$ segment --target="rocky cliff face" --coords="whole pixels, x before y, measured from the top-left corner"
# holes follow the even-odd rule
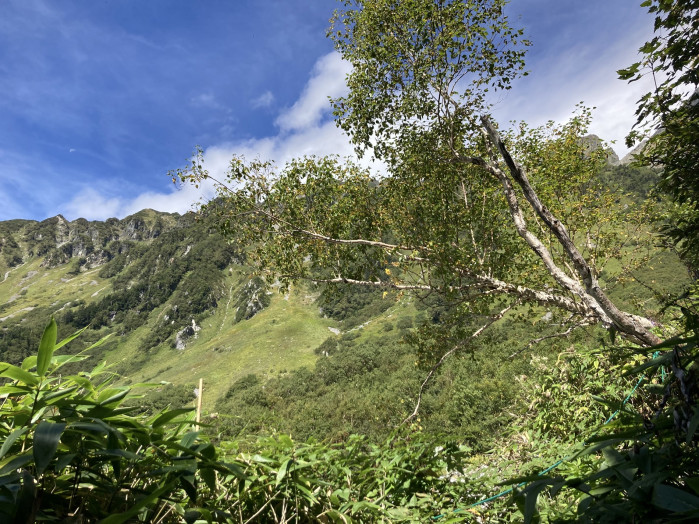
[[[627,165],[634,161],[636,156],[644,150],[648,141],[644,140],[622,158],[619,162],[623,165]]]
[[[603,148],[607,156],[608,164],[613,166],[620,165],[627,165],[634,161],[635,157],[646,148],[647,141],[644,140],[633,149],[620,159],[614,150],[610,147],[605,147],[604,141],[596,135],[591,134],[583,138],[583,144],[588,151],[595,151]]]
[[[14,267],[31,257],[44,257],[43,266],[49,268],[67,263],[73,259],[81,259],[80,266],[89,269],[102,265],[121,252],[125,243],[148,242],[158,237],[165,231],[179,226],[184,218],[176,214],[160,213],[150,210],[144,210],[121,220],[113,218],[103,222],[97,221],[91,222],[81,218],[70,222],[60,215],[39,222],[23,220],[6,221],[0,224],[0,256],[7,267]]]
[[[606,145],[602,139],[596,135],[591,134],[583,137],[582,141],[583,145],[587,151],[591,152],[603,149],[607,158],[607,163],[612,166],[620,164],[620,159],[614,150]]]
[[[30,339],[29,333],[40,329],[47,317],[53,314],[63,327],[72,332],[89,325],[95,330],[105,327],[124,337],[150,321],[151,327],[140,344],[143,351],[165,344],[182,349],[195,338],[202,320],[214,313],[222,296],[229,294],[227,302],[242,303],[242,319],[250,318],[269,303],[264,287],[250,284],[242,275],[239,283],[229,277],[233,266],[243,266],[246,251],[224,240],[218,233],[215,223],[205,217],[198,221],[193,214],[179,215],[145,210],[121,220],[111,219],[103,222],[80,219],[69,221],[60,215],[40,222],[21,220],[0,222],[0,356],[9,347],[18,362],[32,349],[21,344]],[[238,271],[245,275],[247,268],[239,267]]]

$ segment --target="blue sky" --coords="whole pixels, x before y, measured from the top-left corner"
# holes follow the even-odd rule
[[[351,147],[332,121],[326,97],[344,93],[344,76],[349,70],[324,35],[336,2],[328,0],[4,0],[0,20],[0,220],[19,218],[41,220],[60,213],[70,220],[80,217],[92,219],[120,218],[146,207],[184,213],[201,197],[211,196],[211,187],[175,189],[166,175],[169,169],[182,167],[197,143],[204,147],[210,171],[222,172],[233,153],[285,161],[302,154],[351,154]],[[521,23],[533,45],[526,60],[530,74],[499,99],[494,116],[500,121],[525,120],[532,124],[567,118],[580,100],[597,107],[592,131],[609,140],[615,140],[618,153],[624,154],[623,138],[632,124],[635,103],[645,86],[616,81],[615,71],[635,61],[637,48],[652,34],[652,18],[639,5],[641,0],[513,0],[508,9],[512,20]]]

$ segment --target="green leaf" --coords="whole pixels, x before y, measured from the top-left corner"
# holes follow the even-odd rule
[[[77,375],[72,375],[64,378],[67,381],[71,381],[75,383],[82,388],[86,390],[92,390],[93,388],[92,382],[87,378]]]
[[[290,465],[292,461],[292,459],[287,459],[281,466],[278,470],[276,477],[275,486],[278,486],[282,481],[286,475],[288,471]]]
[[[652,501],[654,505],[665,510],[673,512],[678,512],[695,511],[699,510],[699,497],[693,495],[674,487],[663,484],[659,484],[654,487]]]
[[[192,446],[196,441],[199,435],[199,431],[190,431],[185,434],[182,438],[179,445],[188,450],[190,450]]]
[[[181,475],[180,478],[180,485],[182,489],[186,492],[189,497],[191,502],[195,503],[197,499],[197,489],[196,480],[194,475]]]
[[[542,491],[547,487],[547,481],[540,481],[533,484],[526,489],[523,515],[525,524],[536,523],[540,521],[539,513],[536,506],[539,494]]]
[[[14,395],[25,395],[32,392],[32,388],[28,386],[21,386],[9,385],[0,387],[0,395],[5,395],[9,396]]]
[[[658,357],[624,372],[622,375],[625,376],[630,376],[638,374],[642,371],[644,371],[649,368],[655,368],[659,367],[663,365],[669,365],[672,360],[672,352],[668,352],[663,354]]]
[[[37,373],[40,377],[44,377],[49,367],[54,350],[55,350],[57,334],[57,326],[54,318],[52,317],[49,323],[45,328],[39,347],[37,359]]]
[[[55,343],[54,351],[58,349],[59,349],[79,336],[87,329],[87,326],[86,326],[56,344]]]
[[[127,511],[119,514],[110,515],[110,516],[100,521],[100,524],[122,524],[138,514],[141,510],[143,508],[157,500],[163,495],[174,488],[176,482],[172,482],[161,487],[142,498]]]
[[[192,412],[194,408],[180,408],[167,411],[155,417],[151,424],[154,429],[168,423],[177,417],[183,414]]]
[[[0,470],[0,477],[14,471],[22,467],[31,462],[33,456],[29,453],[25,453],[25,454],[17,456],[5,463]]]
[[[113,457],[122,458],[135,461],[139,460],[139,455],[130,451],[126,450],[118,449],[106,449],[102,450],[98,450],[93,454],[97,457]]]
[[[0,459],[2,459],[9,450],[16,440],[21,436],[27,431],[26,427],[16,429],[8,436],[0,449]]]
[[[106,406],[110,404],[118,401],[124,398],[129,392],[129,388],[112,388],[104,391],[100,394],[97,400],[100,406]]]
[[[36,375],[22,369],[16,366],[8,364],[5,364],[6,367],[0,371],[0,377],[5,377],[22,382],[29,385],[35,386],[39,384],[39,380],[37,379]]]
[[[79,421],[80,422],[72,422],[69,427],[70,430],[72,430],[89,433],[93,433],[106,434],[112,431],[112,428],[105,424],[101,421],[92,423]]]
[[[195,524],[200,518],[203,514],[197,509],[189,509],[185,511],[183,518],[184,518],[186,524]]]
[[[79,388],[76,386],[72,386],[64,389],[59,389],[51,392],[47,394],[43,397],[43,401],[49,404],[51,400],[52,402],[70,395],[72,393]]]
[[[57,457],[56,461],[55,470],[57,472],[62,472],[73,460],[77,455],[76,453],[72,453],[68,454],[63,454]]]
[[[214,466],[217,470],[223,474],[231,474],[239,479],[244,481],[248,479],[247,475],[245,473],[243,468],[237,464],[231,463],[216,463]]]
[[[42,474],[54,456],[56,452],[60,438],[66,426],[64,423],[53,423],[42,420],[37,427],[34,435],[33,454],[38,476]]]
[[[32,355],[30,356],[25,358],[21,364],[21,368],[28,371],[34,367],[36,366],[37,359],[37,355]]]
[[[85,349],[84,352],[86,352],[98,347],[108,340],[112,335],[112,333],[110,333],[90,346]]]
[[[209,489],[214,493],[216,489],[216,471],[211,468],[203,468],[198,470],[201,477]]]
[[[36,489],[35,480],[29,472],[24,470],[20,473],[22,480],[21,487],[17,495],[16,502],[17,514],[16,512],[14,522],[29,522],[33,521],[32,515],[36,499]]]
[[[264,463],[268,464],[276,461],[273,459],[268,458],[258,454],[256,454],[250,459],[252,460],[259,463]]]
[[[613,467],[617,465],[625,463],[625,458],[617,451],[613,447],[609,447],[602,449],[602,453],[608,465]]]
[[[66,364],[76,362],[80,362],[90,358],[90,355],[55,355],[55,351],[52,360],[55,366],[54,371],[59,368]],[[58,349],[59,345],[55,348]]]

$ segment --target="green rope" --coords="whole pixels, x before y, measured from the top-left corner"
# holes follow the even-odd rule
[[[621,404],[620,408],[611,415],[598,429],[593,432],[591,436],[596,435],[603,427],[609,423],[618,415],[634,394],[645,378],[643,374]],[[502,497],[527,484],[527,482],[523,482],[519,484],[490,497],[479,501],[468,506],[467,509],[482,505]],[[538,476],[542,476],[556,468],[561,464],[571,459],[574,455],[568,455],[545,469],[538,473]],[[436,521],[448,515],[447,514],[441,514],[431,518]],[[458,508],[451,513],[458,513],[465,510]],[[660,352],[656,351],[652,357],[656,359]],[[663,366],[662,373],[662,379],[665,380],[665,371]],[[587,444],[584,440],[583,445]]]

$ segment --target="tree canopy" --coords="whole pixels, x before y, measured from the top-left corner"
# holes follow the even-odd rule
[[[372,174],[351,162],[332,158],[302,158],[279,169],[271,162],[233,158],[217,202],[226,230],[257,242],[257,261],[286,284],[300,277],[338,285],[344,283],[422,292],[438,291],[461,305],[462,312],[498,318],[520,303],[538,303],[562,312],[561,320],[571,327],[600,323],[646,346],[659,342],[650,320],[619,309],[609,298],[598,278],[608,258],[618,256],[630,235],[620,226],[633,227],[630,213],[623,216],[612,203],[614,198],[596,179],[604,152],[589,152],[582,140],[590,119],[590,111],[582,107],[568,123],[530,130],[525,124],[503,134],[488,114],[490,91],[508,89],[514,79],[523,74],[527,42],[505,17],[502,0],[463,2],[417,0],[412,2],[348,0],[335,15],[329,34],[352,69],[347,78],[350,93],[332,101],[338,125],[346,131],[358,150],[384,160],[385,172]],[[198,181],[209,176],[198,156],[189,168],[175,173],[181,180]],[[458,345],[478,332],[462,336]]]
[[[620,78],[633,82],[647,76],[652,76],[654,88],[642,96],[638,103],[636,129],[626,138],[629,146],[643,140],[648,141],[638,157],[639,162],[662,168],[660,187],[676,202],[664,230],[679,245],[680,251],[696,273],[699,269],[699,208],[699,179],[696,174],[699,163],[699,45],[699,2],[695,0],[648,0],[642,3],[655,16],[653,37],[640,48],[641,59],[625,69],[619,71]]]

